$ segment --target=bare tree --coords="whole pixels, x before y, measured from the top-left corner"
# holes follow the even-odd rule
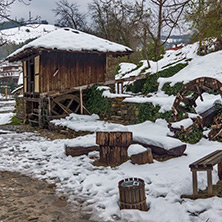
[[[133,5],[128,3],[123,0],[94,0],[89,6],[89,10],[91,14],[93,23],[93,29],[94,33],[110,40],[114,41],[130,46],[133,44],[133,28],[132,17],[134,16],[134,12]]]
[[[25,5],[29,5],[31,0],[0,0],[0,20],[1,24],[5,24],[3,23],[6,22],[10,21],[19,24],[17,25],[22,25],[24,24],[19,22],[21,21],[18,21],[12,18],[10,14],[10,7],[16,2],[20,2],[24,4]],[[0,38],[0,46],[6,44],[6,40],[2,40],[4,39],[1,37]],[[28,22],[35,22],[39,20],[41,18],[38,16],[31,21]]]
[[[190,1],[191,0],[151,0],[150,11],[151,9],[151,14],[150,18],[149,26],[147,26],[147,31],[155,45],[155,53],[158,58],[158,54],[159,56],[161,46],[163,46],[167,41],[175,28],[179,28],[179,22],[186,6]],[[166,36],[164,40],[162,42],[162,38],[163,34]],[[152,27],[150,24],[153,24]]]
[[[65,26],[70,27],[75,29],[84,30],[86,29],[85,15],[81,14],[79,11],[79,6],[75,3],[69,3],[68,0],[61,0],[55,4],[58,6],[53,10],[53,11],[58,18],[59,16],[59,19],[57,21],[60,26]]]

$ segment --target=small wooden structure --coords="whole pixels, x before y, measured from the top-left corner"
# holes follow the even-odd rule
[[[120,203],[120,209],[138,209],[142,211],[146,211],[149,209],[146,202],[145,187],[144,181],[142,179],[138,178],[126,178],[128,179],[121,180],[118,185],[119,189]]]
[[[128,158],[127,150],[129,146],[132,142],[132,132],[97,132],[96,135],[96,142],[100,147],[100,160],[99,160],[102,164],[115,166],[113,165],[119,165],[129,159]]]
[[[137,154],[131,155],[131,157],[130,158],[132,163],[135,164],[140,164],[138,165],[149,163],[153,163],[153,159],[152,150],[149,148],[147,148],[147,150],[143,152]]]
[[[121,56],[128,55],[133,52],[130,48],[110,41],[69,28],[65,28],[54,31],[31,42],[9,55],[8,60],[13,61],[21,60],[23,63],[23,73],[25,109],[25,121],[31,122],[41,126],[45,122],[49,120],[64,117],[72,113],[77,113],[82,114],[84,111],[88,113],[87,109],[84,105],[84,95],[83,91],[96,83],[105,84],[114,84],[114,79],[107,79],[107,61],[110,56]]]
[[[213,194],[212,179],[212,174],[213,166],[217,164],[218,164],[218,175],[220,180],[222,180],[222,150],[218,150],[200,159],[189,165],[190,168],[192,172],[193,182],[193,197],[195,200],[198,196],[198,191],[197,172],[200,171],[207,171],[208,189],[208,195],[210,198]]]

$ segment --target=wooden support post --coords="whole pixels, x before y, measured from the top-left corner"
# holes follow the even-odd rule
[[[82,92],[82,88],[80,88],[80,114],[83,114],[83,101]]]
[[[7,101],[7,88],[5,88],[5,98]]]
[[[212,181],[212,170],[207,170],[207,174],[208,186],[208,195],[209,197],[212,196],[213,192]]]
[[[121,92],[123,95],[123,82],[121,82]]]
[[[51,100],[49,96],[48,99],[48,110],[49,116],[52,116],[51,107]]]
[[[120,94],[119,82],[117,82],[117,94]]]
[[[218,165],[218,175],[220,180],[222,180],[222,162],[219,162]]]
[[[193,170],[192,171],[193,185],[193,199],[196,199],[198,194],[198,190],[197,175],[197,171]]]

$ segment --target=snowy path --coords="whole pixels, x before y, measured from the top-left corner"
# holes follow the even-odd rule
[[[193,221],[197,222],[206,221],[219,222],[222,215],[222,199],[216,197],[203,200],[181,200],[180,194],[192,194],[191,181],[191,175],[188,166],[191,162],[204,155],[215,149],[221,149],[221,144],[210,142],[203,140],[197,145],[188,146],[187,155],[189,155],[163,162],[157,162],[140,166],[134,166],[129,161],[116,168],[104,167],[97,167],[93,165],[93,157],[99,156],[97,152],[92,153],[88,156],[83,156],[74,158],[65,156],[64,151],[64,144],[70,140],[58,140],[50,141],[38,136],[33,133],[20,133],[9,132],[6,134],[2,134],[0,138],[0,160],[0,170],[13,171],[21,172],[38,178],[45,179],[50,183],[56,183],[58,191],[62,191],[68,194],[71,202],[75,203],[76,194],[86,200],[83,204],[83,210],[92,212],[96,221],[151,221],[155,222],[166,221],[173,222],[182,221],[186,222]],[[121,179],[133,176],[144,178],[146,185],[146,192],[147,200],[150,205],[150,209],[148,212],[130,211],[120,211],[118,204],[118,189],[117,184]],[[206,187],[206,175],[200,172],[199,179],[199,187],[203,189]],[[213,179],[214,183],[218,180],[216,169],[213,172]]]
[[[132,165],[129,160],[120,166],[115,168],[98,166],[93,166],[94,158],[98,157],[98,152],[92,152],[88,156],[84,155],[79,157],[67,157],[64,152],[64,143],[73,143],[73,140],[61,139],[51,141],[39,136],[34,133],[20,133],[0,131],[0,171],[14,171],[23,173],[41,179],[45,179],[50,183],[55,183],[57,190],[66,193],[73,204],[79,204],[76,198],[78,197],[85,200],[82,205],[82,210],[93,214],[92,219],[101,222],[109,221],[130,222],[217,222],[221,221],[222,215],[222,198],[215,197],[206,199],[191,200],[179,198],[183,194],[192,194],[192,177],[188,165],[203,156],[217,149],[222,149],[221,143],[208,141],[203,138],[198,144],[192,145],[188,145],[186,152],[187,156],[184,156],[163,162],[154,161],[154,164],[136,165]],[[145,183],[147,201],[150,207],[149,212],[142,212],[135,210],[119,210],[119,206],[118,181],[128,177],[138,177],[144,179]],[[207,184],[206,175],[204,172],[198,175],[200,189],[205,189]],[[78,141],[89,141],[95,139],[95,134],[78,138]],[[213,184],[218,181],[217,171],[215,167],[213,174]]]

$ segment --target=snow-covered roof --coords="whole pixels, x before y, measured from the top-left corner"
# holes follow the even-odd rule
[[[63,28],[54,31],[46,35],[42,36],[35,40],[25,45],[7,57],[9,60],[20,57],[26,50],[31,49],[40,49],[55,50],[73,52],[94,52],[105,53],[124,54],[128,54],[134,51],[129,48],[120,44],[115,43],[108,40],[97,37],[93,35],[82,32],[74,29],[68,28]]]

